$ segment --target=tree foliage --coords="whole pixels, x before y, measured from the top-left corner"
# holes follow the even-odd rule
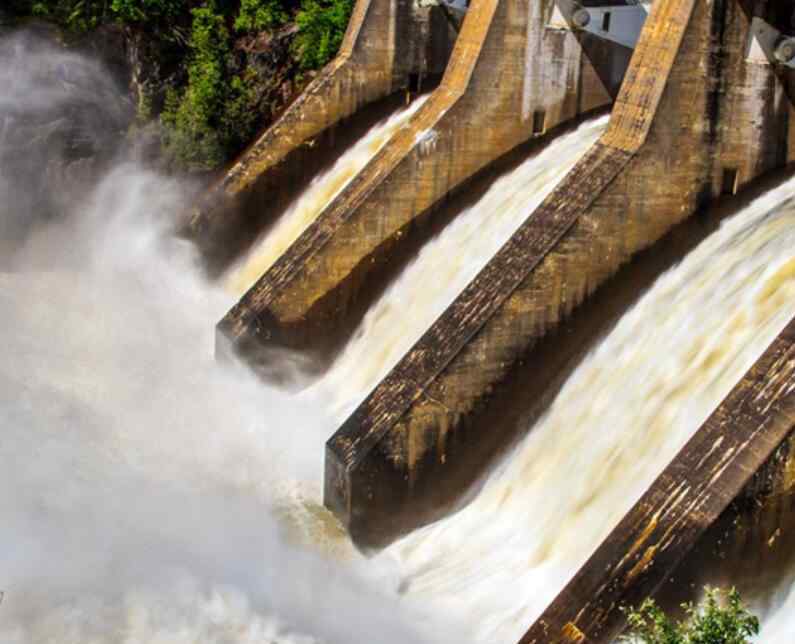
[[[187,2],[183,0],[11,0],[10,4],[12,12],[24,16],[29,15],[48,20],[75,32],[86,32],[106,22],[135,23],[133,22],[148,23],[154,20],[176,16]]]
[[[128,23],[145,23],[153,20],[177,16],[186,3],[180,0],[112,0],[110,6],[112,12],[115,19]]]
[[[41,0],[28,3],[21,2],[17,5],[29,5],[29,13],[34,16],[52,21],[75,31],[87,31],[96,27],[102,22],[106,12],[105,2],[101,0],[60,0],[56,2]]]
[[[302,69],[317,69],[328,63],[338,51],[342,42],[352,10],[353,0],[304,0],[296,18],[296,22],[299,30],[295,42],[295,46]]]
[[[12,14],[24,18],[31,16],[50,21],[72,33],[83,34],[106,24],[127,25],[155,45],[152,49],[167,53],[167,60],[158,60],[159,68],[169,67],[167,89],[160,85],[155,96],[141,96],[139,102],[139,123],[146,118],[159,116],[163,132],[163,149],[167,158],[175,168],[191,171],[215,169],[242,148],[254,131],[261,117],[263,91],[258,91],[257,80],[268,82],[251,64],[251,60],[235,43],[235,38],[245,39],[256,33],[272,31],[294,20],[298,28],[289,52],[292,73],[317,69],[325,65],[337,53],[347,26],[354,0],[6,0]]]
[[[242,32],[250,32],[268,30],[281,26],[289,20],[290,16],[280,0],[241,0],[239,13],[235,21],[235,29]]]
[[[166,128],[164,138],[166,154],[180,166],[190,170],[206,170],[219,166],[228,156],[229,152],[237,147],[250,135],[255,116],[249,108],[252,92],[245,76],[229,74],[232,67],[230,39],[224,16],[216,11],[212,4],[208,3],[193,10],[187,85],[181,90],[173,89],[169,91],[161,118]]]
[[[759,620],[749,612],[743,604],[737,591],[732,589],[725,593],[707,587],[705,600],[698,606],[687,604],[682,606],[686,614],[686,619],[682,621],[673,620],[651,599],[645,600],[639,608],[627,611],[629,634],[623,637],[621,641],[627,644],[750,644],[750,638],[759,633]]]

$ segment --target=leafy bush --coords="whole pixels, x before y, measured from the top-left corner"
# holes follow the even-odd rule
[[[733,588],[725,594],[725,602],[720,591],[707,588],[705,601],[699,607],[689,604],[682,605],[688,617],[683,621],[674,621],[663,612],[652,599],[645,600],[638,609],[627,611],[630,634],[623,637],[621,641],[630,644],[749,644],[750,638],[759,633],[759,620],[748,611],[743,604],[737,591]]]
[[[123,22],[146,22],[158,18],[169,17],[177,15],[182,7],[185,3],[180,0],[112,0],[110,7],[115,18]]]
[[[329,62],[336,54],[342,42],[353,7],[353,0],[304,0],[301,9],[297,14],[296,21],[299,30],[295,42],[295,47],[301,68],[306,70],[320,68]]]
[[[190,43],[190,58],[187,69],[188,77],[187,85],[180,91],[172,88],[167,94],[161,119],[164,126],[164,146],[167,157],[177,165],[190,170],[207,170],[216,167],[225,161],[230,152],[250,136],[255,117],[251,107],[253,92],[247,79],[229,73],[232,67],[230,39],[224,16],[216,13],[211,2],[192,10],[193,22]]]
[[[184,0],[11,0],[9,9],[16,14],[23,16],[34,16],[51,21],[74,32],[85,32],[95,28],[105,22],[112,21],[124,23],[139,22],[150,22],[155,19],[174,16],[187,4]]]
[[[223,0],[0,0],[7,3],[11,14],[23,18],[34,16],[56,23],[69,32],[81,34],[108,23],[129,25],[133,34],[158,58],[154,82],[139,91],[138,123],[161,113],[163,153],[171,165],[182,170],[208,170],[219,166],[242,148],[252,134],[262,115],[274,111],[268,100],[278,105],[280,98],[272,89],[274,85],[295,76],[297,70],[312,70],[323,66],[336,55],[344,37],[354,0]],[[294,10],[297,29],[290,50],[280,49],[282,57],[288,51],[291,59],[282,63],[284,77],[274,76],[265,63],[243,46],[235,46],[231,30],[243,34],[275,29],[289,21]]]
[[[241,0],[239,13],[235,21],[235,30],[246,32],[268,30],[282,25],[289,19],[289,15],[279,0]]]
[[[96,28],[101,22],[105,14],[107,4],[102,0],[68,0],[23,2],[19,3],[21,12],[54,22],[74,31],[83,32]]]

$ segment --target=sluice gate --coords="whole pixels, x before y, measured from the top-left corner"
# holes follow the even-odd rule
[[[189,233],[196,241],[215,270],[224,268],[296,195],[294,188],[305,185],[323,157],[317,149],[333,145],[336,138],[344,138],[352,117],[366,107],[386,101],[393,107],[403,101],[405,90],[414,91],[438,81],[445,69],[457,33],[439,6],[423,6],[410,0],[357,0],[340,52],[289,106],[276,122],[259,136],[217,183],[201,199],[189,224]]]
[[[402,533],[434,518],[438,505],[436,480],[454,475],[479,444],[497,440],[479,420],[499,411],[489,408],[494,392],[531,347],[633,255],[662,237],[671,227],[723,194],[733,194],[770,169],[783,166],[792,158],[790,69],[773,58],[760,62],[748,57],[755,18],[772,25],[784,20],[774,2],[750,7],[736,0],[724,0],[709,4],[692,0],[662,0],[653,4],[612,113],[608,130],[550,196],[327,443],[325,500],[361,545],[380,546]]]
[[[610,104],[618,90],[633,49],[571,26],[569,22],[555,23],[555,16],[572,15],[555,1],[474,0],[468,9],[443,80],[424,105],[349,184],[218,325],[219,351],[235,350],[256,364],[259,348],[314,349],[319,337],[327,337],[341,326],[351,326],[345,318],[370,275],[394,256],[398,247],[407,243],[421,222],[445,196],[483,168],[527,140],[541,136],[558,125]],[[645,17],[645,9],[639,6],[628,9]]]

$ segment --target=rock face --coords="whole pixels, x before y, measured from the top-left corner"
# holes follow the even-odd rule
[[[785,165],[793,156],[790,91],[793,70],[746,61],[745,53],[753,16],[741,1],[724,0],[710,4],[688,0],[666,0],[654,4],[613,111],[608,131],[422,338],[327,443],[326,501],[362,544],[379,545],[429,519],[440,505],[438,479],[457,476],[472,461],[466,456],[496,438],[487,431],[489,415],[500,414],[492,405],[496,392],[529,349],[634,254],[661,238],[670,228],[722,193],[731,193],[766,172]]]

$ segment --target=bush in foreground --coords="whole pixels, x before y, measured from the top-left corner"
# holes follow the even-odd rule
[[[627,610],[629,633],[620,639],[626,644],[750,644],[750,638],[759,633],[759,620],[748,611],[742,602],[738,593],[734,588],[724,593],[718,590],[707,588],[705,600],[699,605],[687,604],[683,605],[687,617],[682,621],[676,621],[667,616],[652,598],[645,600],[638,609]]]

